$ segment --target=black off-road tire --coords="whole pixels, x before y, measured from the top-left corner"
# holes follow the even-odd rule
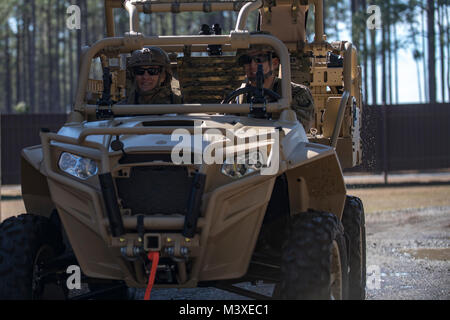
[[[49,255],[55,256],[63,250],[61,234],[54,224],[47,218],[30,214],[24,214],[17,217],[12,217],[4,221],[0,226],[0,300],[23,300],[38,299],[42,298],[40,291],[32,289],[37,287],[34,276],[35,272],[35,264],[38,257],[44,259]],[[60,292],[64,294],[62,289]]]
[[[359,198],[351,196],[347,196],[342,221],[346,237],[348,241],[349,253],[349,299],[356,300],[365,300],[366,274],[366,250],[365,227],[365,219],[364,210],[362,202]]]
[[[323,212],[310,211],[292,217],[288,227],[286,240],[282,249],[281,272],[280,281],[275,290],[276,294],[273,298],[311,300],[346,299],[348,292],[348,270],[346,246],[343,227],[340,221],[334,214]],[[331,283],[331,276],[333,272],[340,277],[340,285],[338,291]],[[336,265],[331,261],[341,261]],[[332,270],[338,264],[340,268]],[[339,259],[335,258],[338,254]]]

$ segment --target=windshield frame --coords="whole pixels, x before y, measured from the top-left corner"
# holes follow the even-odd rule
[[[291,74],[289,53],[287,48],[281,40],[269,34],[251,34],[247,31],[231,31],[229,35],[195,36],[157,36],[147,37],[140,35],[136,35],[121,37],[106,38],[98,41],[83,51],[79,73],[79,79],[73,111],[81,112],[84,116],[95,113],[98,108],[102,109],[109,108],[113,113],[122,115],[133,114],[189,113],[249,113],[253,107],[265,107],[268,112],[280,112],[291,105]],[[205,45],[212,44],[228,46],[233,50],[249,48],[251,44],[262,44],[271,46],[280,58],[282,88],[281,97],[278,101],[264,105],[236,104],[201,104],[177,104],[155,105],[118,105],[108,106],[86,105],[86,99],[87,87],[90,69],[93,59],[107,52],[129,53],[145,46],[164,46]]]

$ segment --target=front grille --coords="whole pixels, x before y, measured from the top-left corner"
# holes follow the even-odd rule
[[[172,163],[172,158],[171,154],[126,154],[119,159],[119,164],[128,164],[141,163],[159,161],[165,162]],[[192,153],[189,154],[190,160],[190,164],[194,164],[195,162],[195,155]],[[183,151],[181,150],[179,155],[182,159],[183,157]]]
[[[151,162],[155,161],[172,162],[171,158],[171,154],[126,154],[119,159],[119,164],[128,164],[144,162]]]
[[[163,214],[186,214],[189,197],[192,185],[193,177],[189,176],[187,168],[183,166],[147,166],[143,167],[132,167],[129,178],[116,178],[116,183],[118,191],[118,195],[124,209],[131,209],[131,215],[142,214],[148,215]]]

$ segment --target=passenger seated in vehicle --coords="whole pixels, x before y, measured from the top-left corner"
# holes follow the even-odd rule
[[[171,87],[172,73],[169,56],[165,51],[160,48],[155,46],[150,46],[133,52],[128,62],[127,68],[134,80],[133,87],[134,89],[128,94],[126,99],[122,100],[119,104],[178,104],[183,103],[180,95],[174,92]]]
[[[243,66],[246,75],[246,79],[242,87],[252,86],[256,87],[256,75],[259,63],[263,66],[264,80],[263,87],[271,90],[280,95],[281,95],[281,79],[277,77],[275,73],[278,68],[280,61],[271,47],[263,45],[251,45],[249,49],[238,51],[238,63]],[[309,132],[313,122],[314,116],[314,104],[312,95],[310,89],[303,85],[291,82],[292,94],[292,99],[291,108],[296,112],[297,118],[303,125],[306,132]],[[249,94],[243,94],[238,97],[240,103],[249,103]],[[274,102],[273,98],[267,96],[267,102]]]

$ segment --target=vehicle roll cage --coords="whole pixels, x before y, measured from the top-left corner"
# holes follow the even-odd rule
[[[176,1],[114,0],[105,0],[105,8],[107,31],[109,37],[98,41],[90,47],[85,47],[82,53],[78,85],[75,98],[74,109],[69,118],[69,122],[81,122],[89,115],[98,114],[100,108],[105,114],[120,115],[186,113],[249,113],[253,108],[263,107],[267,113],[277,113],[289,108],[292,99],[290,82],[291,78],[291,73],[289,51],[283,42],[274,36],[267,34],[251,34],[248,30],[244,30],[249,13],[262,7],[263,0],[247,1],[207,1],[207,8],[204,1],[190,2]],[[183,52],[184,46],[200,46],[205,48],[209,45],[222,45],[228,50],[247,49],[251,44],[264,44],[272,47],[280,59],[282,88],[281,99],[264,105],[207,103],[197,104],[174,104],[124,105],[99,106],[85,103],[88,79],[92,60],[101,54],[110,52],[119,53],[129,53],[134,50],[150,45],[159,46],[164,49],[170,48],[174,52]],[[176,12],[189,11],[235,10],[240,9],[235,29],[227,35],[151,36],[147,37],[138,32],[138,12],[174,12],[174,3],[176,3]],[[124,8],[128,11],[130,18],[130,31],[122,37],[114,37],[113,8]],[[316,9],[316,31],[315,42],[321,42],[323,33],[323,17],[319,9],[323,7],[323,0],[308,0]],[[351,63],[344,63],[345,74],[351,74]],[[343,111],[347,102],[348,94],[344,94],[341,105]],[[280,2],[292,2],[288,0],[280,0]],[[351,79],[351,76],[343,78]],[[350,60],[352,55],[348,55]],[[350,85],[345,90],[349,90]]]
[[[180,0],[173,1],[165,0],[105,0],[105,11],[107,34],[108,37],[114,37],[114,24],[113,9],[118,8],[124,8],[128,11],[130,23],[130,33],[139,33],[139,22],[138,13],[141,12],[148,14],[159,12],[170,12],[174,13],[198,11],[208,12],[217,11],[239,11],[238,17],[235,30],[244,30],[246,25],[249,13],[260,8],[267,2],[271,3],[273,1],[263,0],[190,0],[186,1]],[[313,4],[315,10],[315,41],[320,43],[323,39],[324,30],[323,25],[323,0],[277,0],[276,4],[290,4],[294,7],[296,6]]]

